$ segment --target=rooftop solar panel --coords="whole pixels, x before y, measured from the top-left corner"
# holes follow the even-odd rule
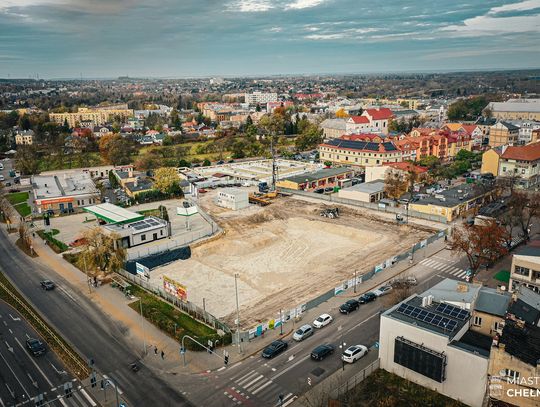
[[[417,320],[422,321],[429,324],[449,331],[453,331],[458,325],[457,321],[451,319],[434,313],[422,308],[406,304],[402,304],[398,307],[397,312],[408,316]]]
[[[468,318],[469,317],[469,313],[468,311],[448,304],[442,303],[437,306],[436,311],[460,320],[464,320]]]

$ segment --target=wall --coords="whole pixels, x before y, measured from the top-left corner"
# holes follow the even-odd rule
[[[482,156],[481,174],[490,173],[495,176],[499,176],[499,160],[500,158],[499,154],[492,150],[487,150]]]
[[[500,323],[498,324],[504,323],[504,318],[502,317],[477,311],[473,311],[471,322],[471,330],[475,331],[488,336],[492,336],[492,337],[496,334],[495,329],[495,323]],[[475,317],[481,317],[481,324],[478,326],[474,324]]]
[[[538,397],[514,397],[516,391],[533,390],[540,390],[540,381],[522,386],[518,384],[509,383],[506,378],[501,375],[503,369],[509,369],[518,372],[521,378],[534,378],[538,379],[539,373],[538,368],[523,362],[519,359],[505,352],[503,343],[497,347],[492,347],[491,349],[488,373],[490,377],[488,393],[492,398],[523,407],[538,407]]]
[[[482,406],[486,388],[488,364],[488,359],[448,345],[448,337],[401,322],[387,316],[381,316],[379,355],[381,362],[381,368],[428,388],[472,406]],[[399,336],[438,352],[443,352],[447,355],[446,380],[440,383],[413,371],[398,364],[394,363],[394,339]]]

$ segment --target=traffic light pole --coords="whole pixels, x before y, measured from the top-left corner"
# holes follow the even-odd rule
[[[204,345],[195,339],[189,336],[189,335],[185,335],[182,337],[181,344],[181,348],[180,350],[183,357],[183,366],[186,366],[185,357],[186,350],[185,346],[185,342],[184,342],[186,338],[196,343],[200,346],[204,348],[210,353],[215,355],[224,361],[225,364],[229,363],[228,362],[228,352],[227,354],[225,350],[222,351],[224,352],[223,356],[215,352],[210,348]]]

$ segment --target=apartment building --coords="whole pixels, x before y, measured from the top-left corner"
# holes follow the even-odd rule
[[[114,121],[118,117],[122,120],[126,120],[129,118],[134,116],[134,111],[131,109],[127,109],[127,106],[119,108],[107,107],[85,108],[78,108],[77,113],[50,113],[49,116],[52,121],[62,125],[67,122],[68,126],[71,128],[77,127],[84,122],[93,127],[102,125],[106,123]]]
[[[251,105],[257,104],[264,105],[270,102],[277,102],[278,98],[278,97],[277,93],[267,93],[261,92],[255,91],[257,92],[249,93],[245,93],[245,103],[247,103]]]
[[[501,120],[531,120],[540,121],[540,99],[510,99],[505,102],[491,102],[487,107],[491,112],[492,117]]]
[[[372,131],[377,133],[388,134],[388,128],[390,121],[394,116],[392,111],[387,108],[379,108],[377,109],[367,109],[363,111],[362,116],[368,118]]]
[[[347,119],[326,119],[320,123],[320,126],[323,131],[324,138],[327,139],[339,138],[340,137],[347,133]]]
[[[503,145],[517,145],[519,138],[519,127],[516,126],[508,122],[503,121],[499,121],[494,125],[490,127],[489,134],[489,147],[495,147]]]
[[[540,239],[531,241],[525,246],[520,247],[513,253],[512,260],[511,271],[509,284],[512,291],[516,291],[519,286],[523,285],[535,292],[540,293]]]
[[[333,139],[329,140],[319,146],[320,160],[323,162],[328,161],[337,164],[345,164],[364,167],[381,165],[387,162],[402,162],[402,153],[393,142],[375,142],[350,140],[345,138]]]
[[[15,135],[15,141],[16,145],[33,145],[34,133],[32,130],[24,130],[22,131],[18,131]]]
[[[540,141],[522,146],[500,146],[487,151],[483,154],[482,159],[481,173],[491,173],[496,176],[507,177],[515,177],[517,186],[523,188],[529,188],[540,184]]]

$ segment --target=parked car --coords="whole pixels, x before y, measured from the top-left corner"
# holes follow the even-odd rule
[[[46,348],[44,344],[39,340],[34,338],[28,338],[26,341],[26,345],[29,350],[33,355],[34,356],[38,356],[42,355],[46,353]]]
[[[355,345],[348,348],[343,352],[341,357],[343,361],[349,363],[353,363],[366,355],[368,351],[367,347],[362,345]]]
[[[318,188],[314,190],[313,191],[313,192],[319,194],[323,194],[325,191],[325,189],[323,188]]]
[[[322,314],[313,322],[313,326],[316,328],[321,328],[331,323],[333,319],[329,314]]]
[[[2,175],[0,175],[0,181],[4,181],[5,179],[6,178]]]
[[[206,189],[202,188],[198,190],[198,193],[205,193],[208,191]]]
[[[325,187],[324,189],[324,193],[333,193],[334,191],[334,187]]]
[[[384,285],[373,291],[374,294],[378,297],[388,294],[393,289],[391,285]]]
[[[395,279],[390,282],[390,285],[394,288],[406,288],[410,287],[415,286],[418,284],[416,278],[412,276],[407,276],[409,277],[399,278]]]
[[[267,358],[272,358],[276,356],[288,348],[288,343],[282,340],[277,340],[273,342],[262,351],[262,357]]]
[[[333,345],[328,344],[324,344],[315,348],[311,353],[311,358],[315,360],[322,360],[329,355],[333,353],[335,349]]]
[[[69,246],[73,247],[77,247],[82,246],[87,244],[87,239],[86,239],[83,237],[76,239],[70,243],[69,242]]]
[[[293,335],[293,339],[296,341],[301,341],[307,338],[312,335],[314,331],[312,326],[308,324],[301,326]]]
[[[5,185],[5,187],[10,187],[12,185],[11,182],[6,182]]]
[[[372,292],[368,292],[359,297],[358,301],[360,304],[364,304],[375,300],[378,297]]]
[[[216,162],[216,165],[223,165],[225,162],[222,160],[220,160]]]
[[[0,170],[3,170],[4,168],[4,166],[1,162],[0,164]]]
[[[351,299],[341,305],[339,309],[341,313],[348,314],[353,311],[358,309],[360,304],[357,300],[353,299]]]
[[[45,290],[47,291],[52,290],[55,288],[55,284],[50,280],[44,280],[40,282],[41,287]]]

